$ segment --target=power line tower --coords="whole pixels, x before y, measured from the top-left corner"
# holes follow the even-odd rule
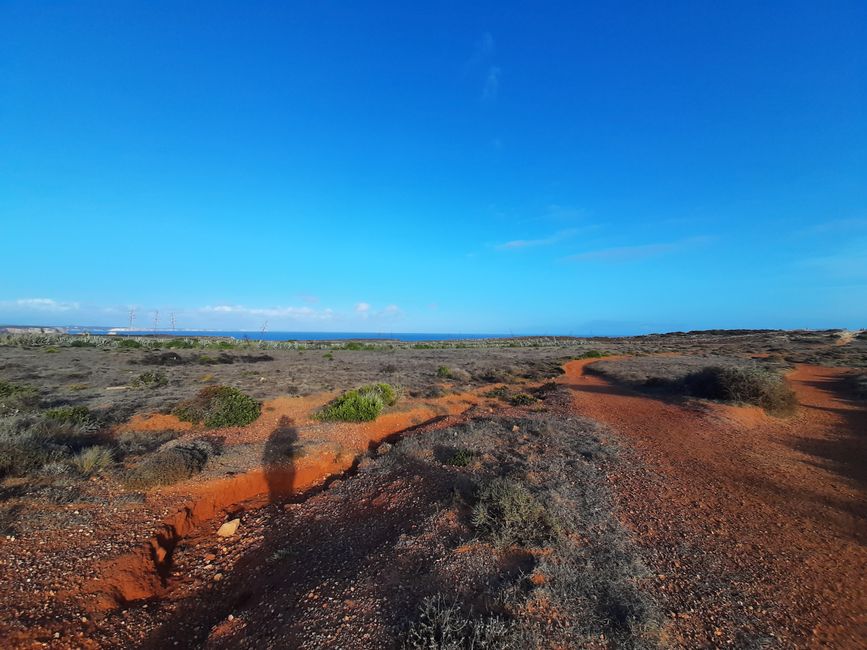
[[[129,320],[128,331],[132,331],[134,324],[136,316],[136,309],[132,307],[129,311]]]
[[[155,332],[158,328],[159,318],[159,310],[155,310],[154,313],[153,329]]]
[[[261,334],[264,335],[267,329],[268,323],[268,321],[265,321],[262,326],[261,330]]]
[[[171,312],[170,316],[171,320],[171,330],[174,331],[176,330],[176,326],[175,313]]]

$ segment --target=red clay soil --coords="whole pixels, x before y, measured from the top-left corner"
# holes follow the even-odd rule
[[[580,414],[608,424],[626,443],[639,462],[625,462],[613,480],[625,525],[633,530],[657,579],[658,595],[668,613],[667,637],[676,646],[864,648],[867,635],[867,505],[864,496],[867,483],[867,411],[840,396],[840,381],[846,370],[800,365],[788,377],[801,403],[795,416],[777,420],[758,409],[703,402],[669,402],[643,395],[583,372],[589,361],[569,362],[561,382],[573,389],[573,405]]]

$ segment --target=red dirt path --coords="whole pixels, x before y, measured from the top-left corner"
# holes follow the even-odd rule
[[[800,365],[788,376],[801,404],[795,417],[777,420],[754,408],[704,403],[669,403],[614,386],[602,378],[584,373],[588,360],[567,363],[565,376],[558,380],[573,390],[573,404],[579,413],[607,424],[629,442],[644,470],[626,469],[613,478],[626,524],[634,531],[656,572],[659,596],[669,611],[668,635],[677,646],[742,646],[760,641],[771,645],[846,648],[864,647],[867,631],[867,508],[864,497],[867,468],[867,411],[839,397],[836,383],[846,370]]]

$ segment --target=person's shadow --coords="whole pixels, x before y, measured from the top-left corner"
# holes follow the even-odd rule
[[[270,435],[263,451],[262,462],[271,502],[276,503],[285,500],[293,495],[294,490],[295,474],[294,460],[299,450],[297,429],[293,426],[293,422],[288,417],[284,416],[279,420],[278,425]]]

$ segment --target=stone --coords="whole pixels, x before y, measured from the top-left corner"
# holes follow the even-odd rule
[[[224,538],[233,536],[236,532],[240,524],[240,520],[241,519],[237,518],[224,523],[217,531],[217,535]]]

